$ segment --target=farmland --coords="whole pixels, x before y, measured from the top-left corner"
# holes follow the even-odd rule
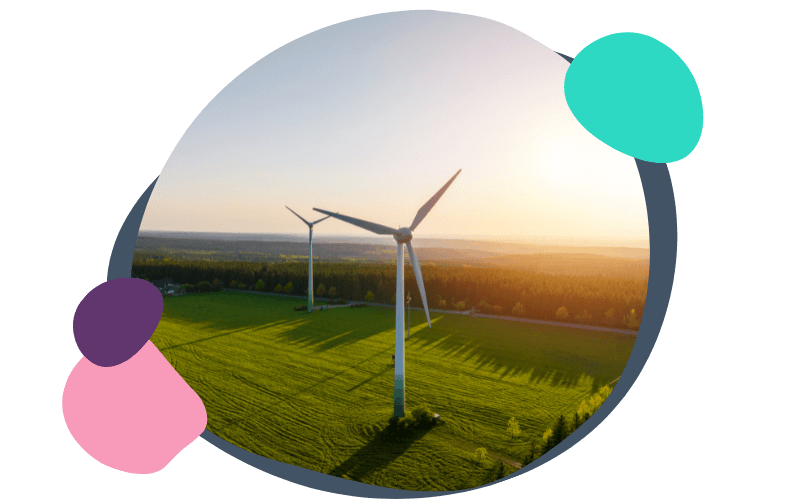
[[[422,312],[412,311],[410,339],[406,343],[406,388],[407,410],[423,405],[442,416],[442,423],[430,429],[398,437],[388,434],[388,421],[392,414],[394,333],[394,310],[380,307],[330,309],[312,314],[295,312],[292,307],[304,304],[306,298],[231,292],[165,297],[163,317],[151,340],[206,404],[209,431],[248,451],[301,467],[367,483],[411,490],[459,490],[490,482],[493,461],[520,462],[526,454],[529,440],[545,431],[560,414],[576,410],[580,402],[622,374],[635,340],[634,336],[445,314],[431,314],[433,329],[428,328]],[[506,423],[513,416],[521,423],[522,436],[513,442],[506,432]],[[490,457],[479,464],[473,460],[477,447],[487,448]]]

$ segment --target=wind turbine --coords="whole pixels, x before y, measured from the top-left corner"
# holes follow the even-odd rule
[[[409,255],[421,296],[429,328],[431,324],[420,265],[411,243],[413,237],[412,233],[442,196],[462,170],[459,170],[427,203],[420,208],[410,227],[397,229],[316,208],[314,210],[349,223],[380,235],[392,235],[397,243],[396,317],[395,362],[394,417],[403,417],[405,405],[404,320],[404,244],[408,247]]]
[[[287,206],[285,207],[309,226],[309,244],[308,283],[308,312],[311,312],[313,308],[313,269],[312,246],[312,242],[313,226],[318,223],[330,217],[330,215],[316,221],[312,222],[307,221]]]

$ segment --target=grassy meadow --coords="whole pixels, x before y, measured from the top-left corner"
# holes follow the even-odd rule
[[[560,414],[572,412],[602,386],[620,377],[636,340],[634,336],[445,314],[431,314],[433,329],[428,328],[422,311],[411,311],[411,337],[406,344],[406,412],[422,404],[442,416],[440,425],[399,437],[386,432],[393,408],[394,309],[378,307],[333,309],[311,313],[294,311],[292,307],[307,303],[305,298],[230,292],[165,297],[163,317],[151,340],[206,404],[209,430],[227,441],[259,455],[320,472],[372,484],[410,490],[457,490],[489,483],[495,461],[520,462],[528,451],[529,442],[551,427]],[[505,429],[511,416],[519,420],[523,435],[512,442]],[[486,447],[490,457],[478,464],[474,459],[476,447]]]

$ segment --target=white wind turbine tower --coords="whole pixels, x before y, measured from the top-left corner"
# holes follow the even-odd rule
[[[313,308],[313,269],[312,246],[312,242],[313,226],[318,223],[330,217],[330,214],[328,216],[313,222],[308,222],[287,206],[285,207],[309,226],[309,243],[308,282],[308,312],[311,312]]]
[[[420,208],[412,224],[406,228],[394,229],[390,227],[346,216],[315,208],[314,210],[349,223],[380,235],[392,235],[397,242],[396,319],[394,413],[394,417],[403,417],[405,406],[404,307],[404,242],[408,249],[410,258],[420,293],[429,327],[431,326],[426,296],[419,262],[411,244],[412,232],[426,216],[462,170],[459,170],[427,203]]]

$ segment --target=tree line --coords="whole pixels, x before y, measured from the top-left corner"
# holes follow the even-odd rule
[[[541,437],[535,437],[530,441],[528,451],[519,466],[524,467],[538,459],[557,446],[582,425],[596,412],[609,396],[612,389],[607,384],[587,400],[583,400],[578,408],[574,412],[567,415],[561,414],[554,424],[543,433]],[[501,479],[515,471],[516,467],[509,466],[501,458],[495,457],[492,471],[482,484],[487,484]],[[523,434],[519,421],[512,416],[508,421],[506,431],[513,442]],[[474,452],[472,459],[475,464],[485,463],[490,454],[485,447],[479,447]]]
[[[631,276],[629,272],[592,275],[556,275],[523,269],[467,267],[462,266],[423,265],[424,282],[429,309],[468,310],[473,308],[482,313],[622,328],[638,328],[645,302],[648,282],[646,276]],[[235,261],[180,261],[134,258],[131,275],[152,280],[170,278],[176,282],[194,285],[203,282],[220,283],[224,286],[255,290],[257,285],[264,291],[282,291],[289,282],[293,284],[290,294],[303,295],[307,294],[308,265],[300,262],[266,263]],[[319,262],[314,267],[315,296],[329,297],[331,288],[337,298],[362,301],[369,296],[370,302],[394,304],[396,269],[395,264]],[[412,297],[412,306],[422,307],[414,273],[407,267],[405,289]]]
[[[575,412],[567,416],[561,414],[555,424],[544,432],[541,438],[536,438],[531,441],[529,452],[522,465],[524,466],[529,464],[542,456],[564,440],[576,430],[592,416],[608,397],[612,389],[608,386],[604,386],[588,400],[584,400]]]

